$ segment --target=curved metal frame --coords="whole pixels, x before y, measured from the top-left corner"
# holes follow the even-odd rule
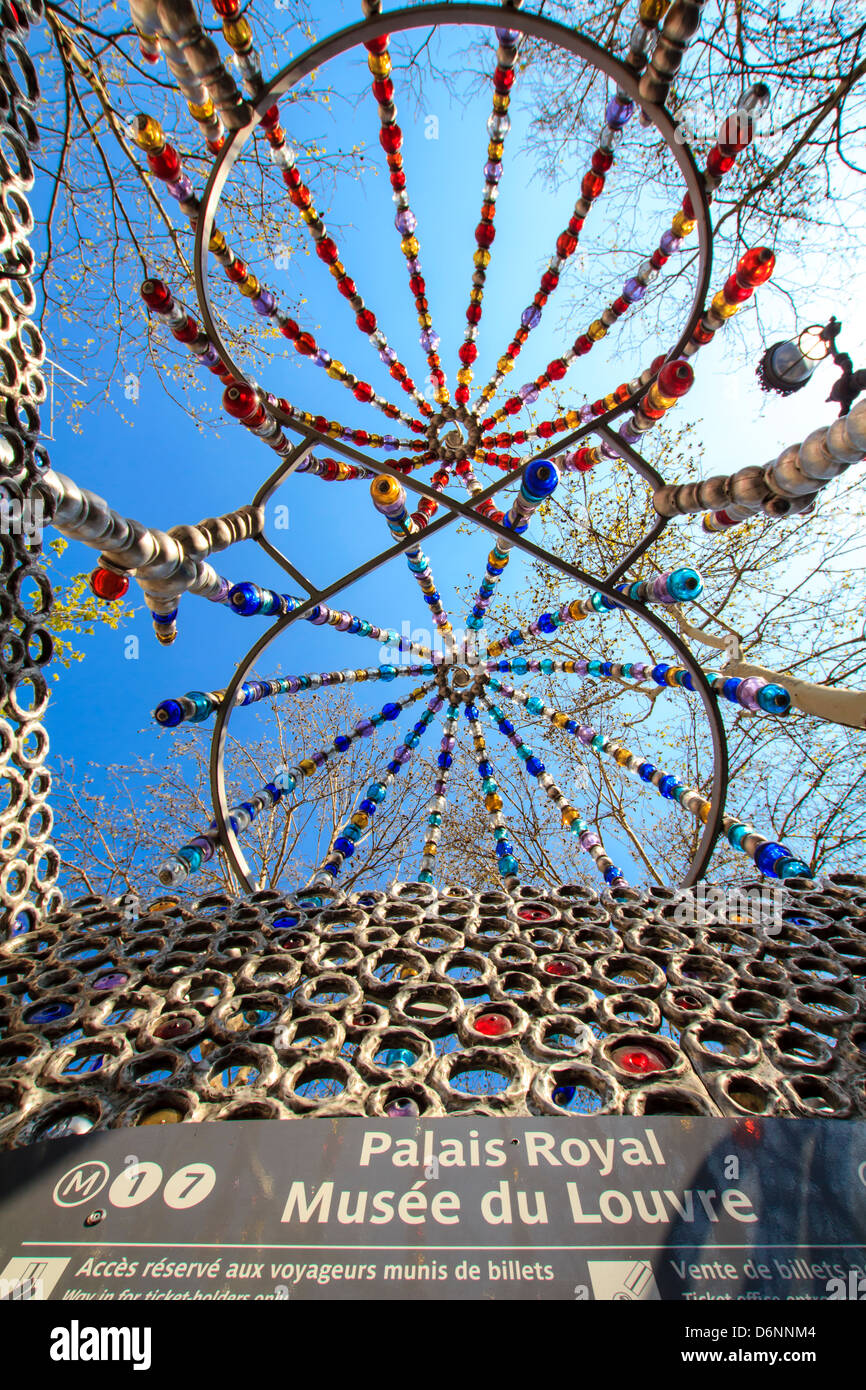
[[[698,233],[698,276],[691,310],[675,345],[666,355],[667,360],[679,356],[703,313],[712,267],[712,234],[707,196],[690,148],[675,139],[675,124],[666,109],[641,100],[637,79],[627,67],[584,36],[541,16],[474,3],[436,3],[376,16],[333,34],[290,63],[270,81],[256,107],[254,120],[230,136],[216,160],[207,183],[196,228],[194,262],[196,294],[204,326],[226,368],[238,379],[248,379],[225,346],[211,307],[208,285],[208,246],[219,200],[236,161],[263,115],[276,100],[322,64],[375,37],[418,28],[472,24],[489,27],[507,20],[508,27],[555,44],[610,77],[650,116],[680,166],[692,202]],[[256,492],[254,502],[260,505],[272,496],[316,444],[375,471],[396,477],[409,491],[433,499],[445,513],[425,527],[425,538],[462,517],[581,583],[594,587],[645,621],[674,650],[692,676],[709,721],[714,753],[711,811],[682,886],[689,887],[699,880],[708,864],[721,828],[728,774],[726,736],[716,700],[703,672],[682,639],[654,612],[615,590],[613,585],[661,534],[667,523],[663,517],[602,581],[480,515],[474,508],[520,478],[530,458],[473,497],[471,506],[456,500],[346,444],[323,435],[269,403],[269,412],[284,428],[301,437],[301,443]],[[217,711],[210,752],[210,787],[220,840],[233,870],[249,891],[255,891],[243,853],[228,820],[224,764],[225,742],[237,692],[263,651],[294,622],[417,542],[416,535],[395,544],[322,589],[313,584],[263,535],[256,541],[309,594],[302,604],[267,628],[238,665]],[[655,489],[665,481],[638,453],[610,431],[610,422],[634,408],[646,390],[645,386],[618,405],[531,456],[542,460],[568,448],[590,433],[616,443],[620,455]]]

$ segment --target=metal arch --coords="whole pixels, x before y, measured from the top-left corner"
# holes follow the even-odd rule
[[[204,326],[226,368],[237,380],[249,380],[225,346],[211,309],[207,271],[208,248],[219,199],[243,147],[273,102],[321,65],[365,41],[388,34],[435,25],[475,24],[487,28],[506,18],[509,26],[566,50],[614,80],[649,117],[662,136],[682,172],[692,204],[698,232],[698,273],[691,311],[675,345],[666,356],[673,359],[681,354],[703,312],[712,269],[712,233],[709,204],[704,184],[688,144],[677,140],[675,123],[666,109],[641,99],[638,80],[628,67],[584,36],[552,20],[506,8],[463,2],[459,3],[436,3],[374,16],[342,30],[313,46],[273,77],[255,108],[254,120],[231,134],[215,160],[202,197],[194,244],[194,271],[196,295]],[[605,424],[634,407],[647,388],[643,387],[594,421],[593,425]],[[301,433],[330,448],[334,442],[327,436],[305,428]],[[582,428],[553,448],[561,449],[592,429]],[[297,424],[286,422],[295,431]]]
[[[614,590],[613,584],[661,533],[667,522],[662,518],[603,581],[479,515],[475,507],[520,477],[529,459],[475,496],[472,507],[440,494],[418,480],[300,423],[269,403],[270,413],[303,441],[287,461],[277,469],[255,495],[259,502],[265,501],[297,467],[312,446],[320,445],[397,479],[411,491],[435,500],[446,512],[424,530],[429,536],[462,516],[572,578],[596,588],[647,622],[676,652],[693,678],[709,721],[715,751],[711,811],[683,884],[686,888],[698,880],[709,862],[721,826],[728,772],[726,737],[718,706],[706,678],[683,641],[655,613]],[[370,38],[432,25],[477,24],[488,27],[503,19],[503,10],[482,4],[437,4],[372,17],[341,31],[308,50],[271,80],[257,105],[255,119],[228,138],[209,175],[196,228],[194,260],[195,288],[203,323],[225,367],[238,379],[247,380],[227,349],[211,310],[207,271],[208,245],[220,196],[245,143],[274,101],[321,65]],[[680,355],[703,311],[712,267],[712,236],[707,196],[690,148],[676,140],[673,120],[665,109],[641,100],[637,79],[626,66],[589,40],[550,19],[506,10],[508,25],[564,49],[612,78],[649,116],[671,150],[685,179],[698,227],[698,275],[692,307],[678,341],[667,357]],[[308,591],[309,598],[263,633],[239,664],[218,708],[211,746],[210,783],[219,835],[233,869],[250,891],[254,891],[246,862],[228,821],[223,760],[227,730],[237,691],[259,656],[292,623],[415,543],[413,537],[387,549],[323,589],[313,586],[263,535],[256,538],[264,550]],[[643,386],[619,404],[531,457],[545,459],[594,432],[610,441],[609,422],[635,407],[647,387]],[[655,487],[663,484],[662,477],[618,437],[615,442],[628,463]]]

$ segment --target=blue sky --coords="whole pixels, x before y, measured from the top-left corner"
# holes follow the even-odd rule
[[[106,497],[117,510],[163,529],[217,514],[246,502],[276,462],[271,451],[228,418],[202,435],[147,368],[136,404],[124,399],[122,376],[112,384],[110,402],[90,405],[77,435],[58,417],[50,450],[53,467]],[[181,601],[178,641],[159,648],[134,584],[130,595],[140,611],[124,628],[86,639],[86,660],[60,675],[46,719],[54,755],[103,768],[160,751],[148,728],[152,708],[165,696],[225,686],[235,663],[261,630],[261,619],[239,620],[216,606],[190,596]],[[411,205],[418,218],[422,261],[442,357],[452,390],[469,288],[486,153],[489,94],[426,95],[418,106],[400,92],[396,94]],[[426,370],[393,214],[374,101],[368,94],[358,106],[338,101],[284,123],[297,138],[319,136],[328,149],[364,141],[364,164],[378,172],[343,182],[323,210],[357,286],[420,385]],[[763,397],[752,374],[762,346],[753,312],[740,315],[736,345],[722,335],[697,358],[697,384],[677,414],[697,425],[707,474],[770,460],[785,445],[833,419],[836,408],[822,403],[833,379],[828,370],[790,401]],[[496,220],[497,234],[486,288],[475,385],[483,385],[511,336],[573,207],[592,146],[571,169],[563,168],[556,193],[546,191],[525,148],[528,114],[515,99]],[[366,483],[334,484],[299,477],[275,500],[289,505],[290,529],[276,534],[294,564],[322,584],[388,544],[388,530],[366,499]],[[305,297],[303,328],[312,328],[322,346],[394,401],[409,402],[381,368],[323,266],[314,258],[293,257],[287,271],[254,263],[255,271],[286,300]],[[276,356],[261,384],[301,406],[368,430],[406,432],[365,406],[278,340]],[[377,663],[376,645],[299,623],[259,671],[291,673]],[[424,625],[427,613],[401,558],[355,586],[338,604],[384,626]],[[852,295],[846,266],[821,266],[812,298],[798,298],[798,323],[823,321],[832,309],[845,318],[844,347],[863,361],[862,299]],[[677,336],[674,325],[665,340],[613,361],[615,330],[568,377],[575,407],[634,375]],[[469,568],[481,577],[488,547],[483,536],[455,536],[452,529],[432,538],[427,551],[448,606]],[[515,386],[537,375],[585,325],[565,331],[555,296],[507,384]],[[234,583],[245,578],[285,590],[294,587],[252,542],[215,556],[213,564]],[[597,234],[615,246],[629,242],[636,221],[648,256],[675,209],[646,193],[628,229],[599,220]],[[767,342],[789,335],[794,321],[783,297],[761,296]],[[343,90],[360,91],[366,64],[356,53],[321,74]],[[355,7],[330,4],[319,9],[318,35],[357,17]],[[62,562],[65,573],[92,569],[96,552],[73,542]],[[459,71],[464,37],[459,34],[443,42],[442,54]],[[124,641],[131,632],[141,639],[138,660],[124,659]],[[782,259],[775,280],[799,279],[801,268]],[[218,406],[220,384],[204,372],[208,402]],[[719,288],[732,266],[717,264],[711,288]],[[62,331],[83,340],[91,329],[81,322]],[[520,561],[514,560],[504,592],[519,579]],[[130,276],[130,314],[141,311]],[[107,368],[96,356],[89,385]],[[430,115],[438,120],[438,138],[429,140]],[[648,138],[635,124],[627,138]],[[152,114],[162,116],[157,92]],[[239,733],[245,711],[232,721]],[[457,626],[464,609],[451,610]]]

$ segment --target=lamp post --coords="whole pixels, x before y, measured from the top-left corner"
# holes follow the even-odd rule
[[[756,372],[763,389],[785,396],[802,389],[811,378],[820,362],[830,357],[841,372],[827,399],[840,403],[840,416],[846,415],[857,396],[866,388],[866,370],[854,371],[850,356],[837,350],[836,339],[841,327],[840,321],[833,317],[823,328],[817,325],[805,329],[796,338],[774,344],[765,351]]]

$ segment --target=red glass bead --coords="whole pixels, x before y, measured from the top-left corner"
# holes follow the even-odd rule
[[[563,960],[551,960],[545,967],[545,973],[559,977],[568,977],[577,974],[577,968],[572,962]]]
[[[481,421],[480,429],[485,430],[492,428],[496,422],[493,417],[488,417]]]
[[[541,288],[533,297],[533,302],[538,308],[543,309],[546,305],[548,296]]]
[[[337,286],[340,293],[349,300],[356,295],[356,286],[354,281],[348,276],[342,276],[337,281]]]
[[[512,436],[507,432],[501,432],[487,442],[494,443],[500,447],[508,447],[512,442]]]
[[[216,13],[223,18],[232,18],[238,14],[240,7],[239,0],[213,0],[213,7]]]
[[[400,412],[398,407],[390,403],[379,407],[388,418],[393,419],[399,418]]]
[[[619,316],[626,312],[630,306],[628,301],[621,296],[619,296],[613,303],[611,307],[613,312],[614,312]]]
[[[461,476],[465,476],[472,471],[472,463],[468,460],[465,459],[458,462],[455,467],[455,471]]]
[[[605,180],[603,175],[589,172],[583,176],[581,187],[581,193],[584,198],[591,201],[598,197],[604,188]]]
[[[497,439],[497,444],[505,448],[510,444],[523,444],[527,442],[527,436],[526,432],[521,430],[514,433],[510,440],[507,435],[502,439]]]
[[[327,418],[321,415],[314,416],[313,422],[314,428],[320,433],[326,433],[327,431],[329,422]]]
[[[585,219],[581,217],[574,216],[569,220],[568,229],[573,235],[577,237],[583,228]]]
[[[170,145],[166,145],[160,154],[148,154],[147,158],[150,169],[158,177],[167,181],[176,181],[181,172],[181,164],[178,154]]]
[[[420,313],[426,312],[429,308],[429,303],[425,295],[419,295],[415,297],[415,302],[416,310]]]
[[[552,381],[559,381],[563,379],[567,371],[567,364],[562,358],[551,360],[546,370],[547,377]]]
[[[101,568],[97,568],[90,574],[90,587],[96,597],[108,602],[113,602],[118,600],[126,594],[129,588],[129,578]]]
[[[555,432],[555,427],[553,422],[549,421],[543,421],[537,428],[537,432],[540,437],[546,439],[552,437]]]
[[[440,367],[436,367],[431,370],[430,375],[436,384],[441,387],[445,385],[445,373]]]
[[[656,270],[660,270],[666,263],[669,258],[664,252],[657,248],[652,254],[650,260],[651,264]]]
[[[283,171],[282,176],[284,181],[290,190],[298,187],[301,182],[301,177],[299,172],[295,166],[291,168]]]
[[[510,398],[505,404],[504,409],[508,415],[515,415],[522,409],[523,403],[521,399],[515,396]]]
[[[296,188],[292,189],[290,195],[293,205],[306,210],[311,206],[312,198],[309,189],[301,182]]]
[[[543,275],[540,282],[543,290],[548,295],[554,291],[558,285],[560,276],[556,273],[548,270]]]
[[[759,247],[748,250],[737,264],[736,277],[740,284],[749,286],[754,288],[764,283],[772,276],[775,265],[775,256],[769,248],[763,247]]]
[[[396,154],[400,149],[403,142],[403,133],[398,124],[381,127],[379,136],[380,144],[387,154]]]
[[[469,387],[461,385],[456,388],[454,394],[456,402],[463,405],[468,403],[470,395]]]
[[[500,1037],[511,1031],[513,1025],[511,1021],[506,1015],[497,1013],[485,1013],[476,1018],[473,1026],[475,1031],[487,1037]]]
[[[591,350],[593,344],[591,339],[587,335],[582,334],[574,341],[573,350],[578,356],[585,355]]]
[[[685,218],[689,220],[694,220],[695,215],[690,195],[686,193],[683,198],[682,203],[682,211]]]
[[[338,472],[338,466],[335,461],[330,460],[323,462],[322,469],[322,476],[327,480],[335,480]]]
[[[390,181],[392,188],[396,191],[402,191],[406,185],[406,180],[405,173],[399,168],[392,171],[390,177]]]
[[[718,179],[731,170],[735,162],[733,155],[724,154],[718,145],[711,150],[707,160],[707,173]]]
[[[706,345],[712,340],[715,331],[705,327],[701,322],[695,328],[692,335],[692,341],[701,346]]]
[[[173,335],[178,341],[188,344],[194,342],[198,337],[200,332],[199,327],[194,318],[188,315],[184,324],[180,327],[172,330]]]
[[[565,230],[557,239],[556,248],[557,254],[562,260],[573,254],[578,244],[577,237]]]
[[[723,123],[718,135],[718,146],[725,155],[738,153],[748,146],[753,139],[754,127],[751,119],[746,112],[737,112],[729,115]]]
[[[278,105],[273,105],[263,116],[261,122],[261,127],[266,133],[273,131],[279,122],[279,109]]]
[[[239,283],[246,279],[249,272],[246,263],[237,257],[225,269],[226,277],[233,283]]]
[[[353,442],[359,446],[363,446],[369,444],[369,435],[367,431],[363,430],[354,430],[352,433]]]
[[[592,156],[591,163],[592,170],[599,174],[605,174],[611,167],[613,163],[613,154],[596,148]]]
[[[295,345],[297,349],[302,355],[311,356],[315,355],[317,349],[317,345],[315,339],[312,334],[304,332],[300,334],[295,341]]]
[[[464,342],[459,349],[458,356],[461,362],[467,366],[474,362],[477,357],[477,347],[475,343],[471,342]]]
[[[586,446],[581,446],[575,453],[573,464],[576,469],[582,472],[589,471],[594,465],[595,460],[593,458],[591,449]]]
[[[412,274],[409,281],[411,291],[413,295],[424,295],[426,292],[426,283],[424,277],[419,274]]]
[[[362,402],[366,403],[372,400],[374,393],[372,387],[367,383],[359,381],[355,387],[353,393],[356,399]]]
[[[478,324],[482,315],[482,305],[473,303],[469,305],[466,311],[466,318],[469,323],[474,324]]]
[[[339,258],[339,253],[336,245],[330,237],[324,237],[317,242],[316,251],[319,258],[326,264],[330,265],[335,263]]]
[[[484,459],[486,465],[493,466],[497,463],[498,455],[493,451],[485,452]],[[458,466],[458,472],[461,471],[459,464]],[[469,468],[469,464],[467,462],[467,472]]]
[[[486,222],[480,222],[476,228],[475,237],[478,246],[484,249],[490,248],[496,236],[495,228],[492,223]]]
[[[606,408],[603,400],[598,400],[592,403],[591,409],[594,416],[600,415],[604,413]]]
[[[726,280],[722,293],[727,304],[739,304],[748,300],[755,293],[750,285],[740,285],[737,275],[733,274]]]
[[[694,372],[688,361],[683,358],[673,362],[666,363],[659,373],[658,380],[659,390],[666,396],[682,397],[688,392],[694,382]]]
[[[390,102],[394,93],[394,88],[393,83],[390,78],[386,77],[373,81],[372,86],[372,92],[376,100],[380,104],[385,104]]]
[[[363,332],[368,335],[373,333],[376,329],[377,322],[375,314],[368,309],[364,309],[357,315],[356,320],[357,327]]]
[[[616,1050],[613,1054],[613,1060],[623,1070],[632,1075],[645,1075],[667,1069],[668,1065],[667,1059],[659,1051],[646,1047],[626,1047]]]
[[[484,221],[492,222],[495,218],[496,206],[495,202],[483,202],[481,209],[481,216]]]
[[[494,87],[497,92],[506,93],[510,91],[515,79],[515,74],[513,68],[504,68],[497,65],[493,77]]]
[[[234,385],[227,388],[223,396],[223,409],[234,418],[241,419],[245,418],[255,410],[257,403],[257,398],[252,388],[246,385]]]
[[[418,510],[428,517],[435,515],[438,510],[438,504],[432,499],[424,497],[419,501]]]
[[[395,362],[390,368],[390,375],[394,380],[401,381],[405,379],[407,375],[407,370],[400,362]]]
[[[389,42],[389,35],[382,35],[365,43],[365,48],[371,53],[379,55],[387,51]]]
[[[658,372],[666,360],[662,353],[652,360],[650,367],[650,371],[654,373]]]
[[[173,297],[164,282],[157,279],[148,278],[142,283],[140,291],[143,300],[148,307],[164,314],[170,311],[174,303]]]
[[[440,469],[433,474],[431,481],[431,486],[438,488],[446,486],[449,480],[448,470]]]

